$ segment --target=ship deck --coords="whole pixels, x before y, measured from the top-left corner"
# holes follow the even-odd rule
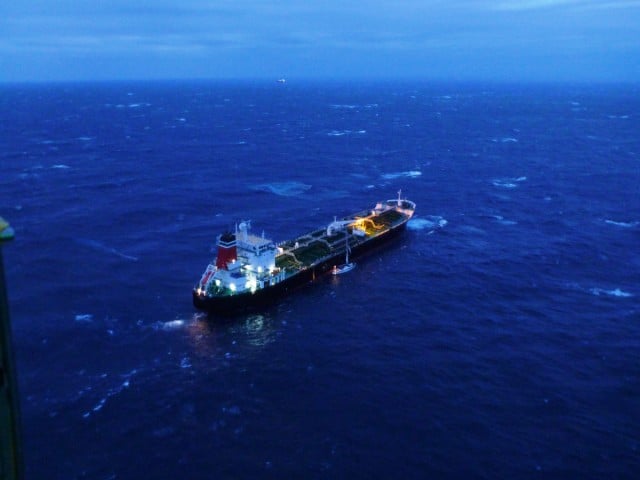
[[[328,236],[325,229],[318,229],[291,240],[278,244],[284,251],[276,257],[276,267],[288,271],[296,271],[300,269],[309,267],[327,257],[345,252],[345,235],[341,232]],[[347,240],[351,248],[394,227],[405,219],[404,215],[393,209],[391,209],[372,216],[370,211],[365,211],[342,220],[353,220],[360,230],[365,232],[365,237],[358,237],[350,231]]]

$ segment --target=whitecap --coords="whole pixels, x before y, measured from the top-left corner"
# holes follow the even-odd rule
[[[517,184],[509,182],[495,180],[492,182],[494,186],[501,188],[507,188],[512,189],[517,187]]]
[[[130,381],[131,377],[137,373],[137,369],[133,369],[132,371],[122,376],[126,379],[124,380],[122,384],[114,388],[110,389],[104,397],[100,399],[96,405],[89,411],[83,414],[83,418],[89,418],[92,414],[101,410],[105,405],[108,399],[122,392],[122,391],[130,386]],[[107,374],[103,374],[100,378],[106,378]]]
[[[169,321],[165,322],[161,322],[160,326],[162,330],[173,330],[178,329],[183,327],[185,323],[185,321],[181,319],[176,319]]]
[[[500,188],[506,188],[510,189],[517,188],[519,183],[523,182],[527,180],[527,176],[521,176],[519,177],[510,177],[494,179],[492,182],[493,185]]]
[[[607,219],[603,221],[608,224],[620,227],[627,228],[632,228],[638,226],[640,222],[636,221],[630,222],[625,222],[615,221]]]
[[[81,141],[86,142],[90,141],[94,139],[94,137],[82,136],[78,137],[77,136],[77,140]]]
[[[63,164],[57,164],[53,165],[49,168],[56,169],[70,169],[71,167],[67,165]]]
[[[503,137],[499,138],[495,137],[491,139],[492,142],[497,143],[517,143],[518,141],[518,139],[513,137]]]
[[[422,171],[413,170],[412,171],[396,172],[384,174],[382,174],[382,178],[388,180],[396,179],[399,178],[403,177],[412,178],[416,178],[422,175]]]
[[[331,107],[335,109],[354,109],[358,107],[357,105],[349,104],[332,104]]]
[[[590,289],[590,292],[596,296],[605,295],[617,297],[632,297],[633,294],[624,291],[618,288],[612,290],[608,290],[594,287]]]
[[[498,215],[494,215],[493,218],[499,223],[506,226],[515,225],[517,224],[517,221],[509,220],[503,218],[505,217]]]
[[[78,314],[76,315],[75,316],[75,320],[76,322],[80,322],[89,323],[93,321],[93,315],[91,314]]]
[[[249,187],[251,190],[272,193],[281,196],[297,196],[307,191],[313,187],[310,185],[295,181],[291,181],[289,182],[278,182],[259,184],[254,185]]]
[[[79,244],[101,251],[106,253],[110,253],[118,256],[125,259],[133,261],[138,261],[138,257],[128,255],[105,245],[100,242],[91,239],[81,238],[77,238],[73,240]]]
[[[470,225],[461,225],[459,228],[460,231],[471,234],[476,235],[487,235],[486,231],[480,228]]]

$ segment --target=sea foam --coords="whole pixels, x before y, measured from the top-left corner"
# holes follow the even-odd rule
[[[495,215],[491,217],[493,218],[499,223],[506,226],[516,225],[519,222],[515,221],[506,219],[502,216],[499,215]]]
[[[411,230],[417,231],[427,229],[435,229],[442,228],[448,224],[447,220],[440,216],[428,216],[425,218],[413,218],[407,223],[407,227]]]
[[[87,419],[92,415],[100,411],[105,405],[108,400],[113,397],[117,395],[130,386],[130,381],[133,376],[137,373],[137,369],[133,369],[133,370],[126,374],[122,375],[124,381],[119,385],[114,388],[108,390],[106,395],[101,398],[91,409],[83,414],[83,418]],[[102,378],[106,378],[107,374],[103,374]]]
[[[519,186],[518,184],[527,180],[527,176],[521,176],[519,177],[509,177],[494,179],[492,182],[493,185],[500,188],[504,188],[511,189],[516,188]]]
[[[640,222],[636,221],[630,222],[625,222],[615,221],[606,219],[603,221],[607,224],[612,225],[619,227],[626,228],[632,228],[638,226]]]
[[[289,182],[276,182],[259,184],[253,185],[249,187],[251,190],[271,193],[282,196],[297,196],[307,191],[313,187],[310,185],[295,181],[291,181]]]
[[[348,135],[353,133],[360,134],[365,134],[366,130],[362,129],[360,130],[333,130],[327,133],[328,136],[341,136]]]
[[[95,240],[83,238],[74,239],[78,244],[98,250],[107,253],[113,254],[127,260],[134,261],[138,261],[138,257],[128,255],[119,251],[114,248],[109,247]]]
[[[394,172],[381,175],[383,179],[390,180],[395,179],[403,177],[412,178],[416,178],[421,176],[423,172],[415,170],[411,170],[413,171]]]
[[[175,319],[175,320],[164,322],[163,327],[164,330],[170,330],[178,328],[180,328],[185,325],[184,324],[184,320],[180,319]]]
[[[631,297],[634,295],[630,293],[617,288],[610,290],[599,288],[591,288],[589,291],[596,296],[605,295],[617,297]]]

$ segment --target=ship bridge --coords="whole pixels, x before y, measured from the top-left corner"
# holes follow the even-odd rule
[[[248,269],[260,273],[264,271],[273,271],[275,267],[276,246],[272,240],[249,233],[250,226],[250,222],[242,222],[238,227],[236,236],[238,255],[242,264]]]

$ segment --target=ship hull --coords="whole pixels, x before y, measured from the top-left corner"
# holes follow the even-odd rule
[[[199,309],[213,314],[229,316],[257,310],[268,306],[292,291],[330,273],[334,266],[344,261],[344,253],[338,253],[313,266],[300,271],[277,284],[257,290],[253,293],[249,292],[232,295],[216,297],[201,295],[194,289],[192,293],[194,306]],[[407,220],[381,234],[353,247],[351,253],[352,260],[366,255],[394,239],[406,229]]]

